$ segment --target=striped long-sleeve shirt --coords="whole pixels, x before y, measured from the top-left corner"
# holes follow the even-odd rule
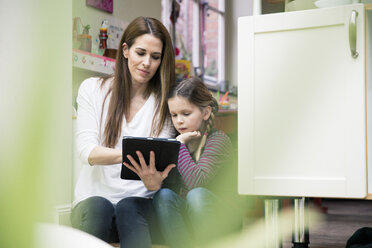
[[[217,173],[220,168],[225,165],[232,162],[233,153],[232,144],[228,136],[222,131],[218,130],[210,134],[207,138],[205,146],[201,156],[198,162],[194,161],[188,149],[185,144],[181,144],[178,161],[178,170],[182,178],[182,180],[187,189],[186,191],[190,190],[196,187],[207,187],[209,183]]]

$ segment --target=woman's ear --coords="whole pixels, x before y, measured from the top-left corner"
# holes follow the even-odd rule
[[[210,106],[208,106],[204,108],[204,112],[203,119],[204,121],[208,120],[210,116],[212,111],[212,107]]]
[[[127,60],[128,57],[129,49],[128,45],[124,42],[122,45],[122,49],[123,55]]]

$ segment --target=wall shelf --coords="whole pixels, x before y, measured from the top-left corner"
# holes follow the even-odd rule
[[[101,56],[87,52],[75,49],[73,49],[73,67],[87,70],[100,73],[101,74],[106,75],[110,75],[114,73],[115,67],[115,59],[114,59],[107,57]]]

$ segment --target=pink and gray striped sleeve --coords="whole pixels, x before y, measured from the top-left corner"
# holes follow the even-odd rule
[[[190,153],[185,144],[181,144],[178,160],[178,169],[184,183],[186,187],[190,190],[196,187],[203,186],[207,185],[211,178],[215,176],[219,168],[232,161],[233,153],[232,144],[228,136],[224,132],[220,131],[216,131],[208,136],[204,150],[198,162],[195,163]]]

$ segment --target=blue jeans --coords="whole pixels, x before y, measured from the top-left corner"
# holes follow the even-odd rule
[[[169,189],[161,189],[154,195],[153,202],[155,210],[164,239],[169,247],[187,248],[194,247],[198,245],[202,245],[213,240],[223,234],[227,233],[227,230],[231,230],[232,226],[242,219],[238,220],[233,216],[226,218],[229,214],[229,210],[226,204],[225,204],[209,190],[204,188],[196,188],[189,191],[185,199]]]
[[[164,243],[160,233],[156,216],[151,199],[136,197],[132,197],[124,198],[115,205],[103,197],[94,196],[87,199],[79,203],[73,208],[71,216],[72,226],[97,237],[109,243],[120,241],[120,248],[148,248],[152,247],[152,243]]]

